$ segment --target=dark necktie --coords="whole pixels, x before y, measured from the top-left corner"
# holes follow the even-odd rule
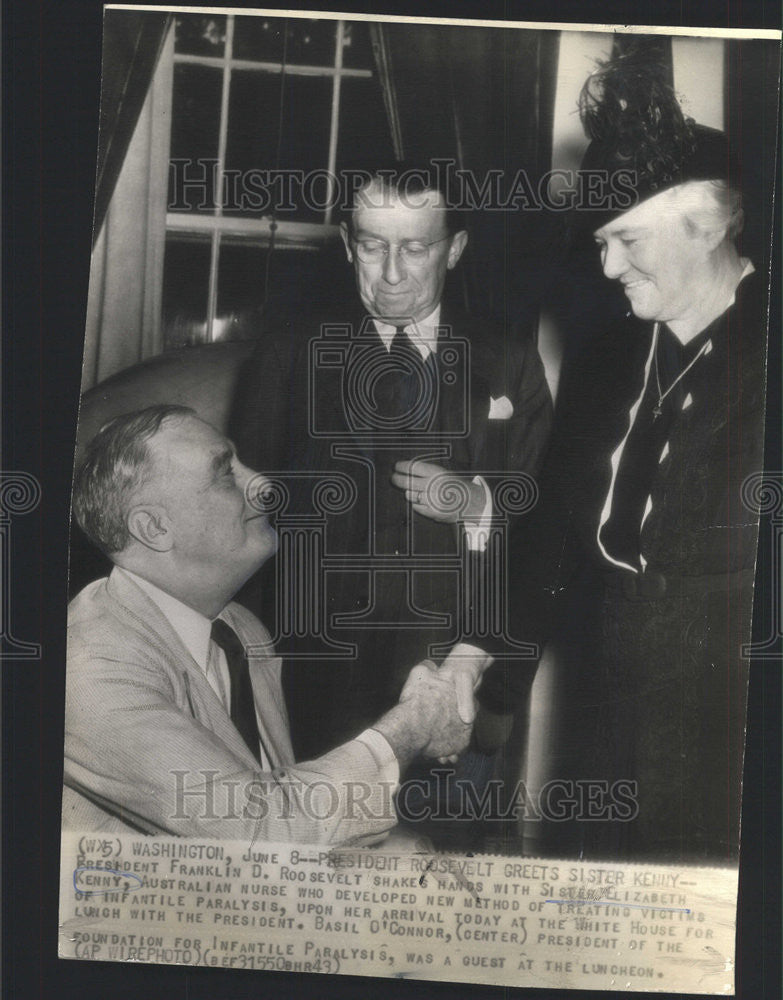
[[[433,397],[431,353],[425,362],[402,326],[398,327],[389,347],[388,357],[392,364],[380,382],[376,396],[379,414],[396,421],[407,416],[411,417],[400,424],[392,424],[388,429],[395,427],[402,431],[426,428]]]
[[[253,695],[248,663],[243,646],[234,630],[223,620],[217,619],[212,623],[211,640],[224,651],[231,681],[230,706],[230,716],[234,724],[257,761],[261,762],[260,749],[260,738],[257,725]]]
[[[403,326],[397,326],[393,337],[390,344],[389,351],[390,355],[404,353],[412,346]]]

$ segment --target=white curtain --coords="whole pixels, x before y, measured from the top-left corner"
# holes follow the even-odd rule
[[[161,308],[168,180],[173,56],[173,28],[169,33],[127,153],[92,256],[86,321],[82,392],[113,374],[162,351]]]

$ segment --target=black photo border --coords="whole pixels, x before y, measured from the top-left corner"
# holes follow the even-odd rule
[[[37,508],[12,520],[10,538],[12,628],[16,637],[41,644],[41,659],[2,662],[2,996],[15,1000],[253,1000],[306,997],[329,998],[449,998],[561,997],[563,992],[421,982],[59,960],[57,956],[58,888],[67,575],[67,526],[89,268],[99,103],[102,7],[98,0],[6,0],[2,6],[2,236],[2,470],[30,472],[42,486]],[[758,660],[751,673],[738,914],[737,996],[750,1000],[781,996],[780,915],[781,659]],[[508,0],[481,4],[475,0],[430,0],[426,3],[308,3],[301,9],[458,18],[781,29],[780,3],[761,0]],[[767,469],[781,476],[781,340],[780,189],[776,209],[768,379]],[[763,639],[769,629],[772,602],[781,598],[770,558],[760,560],[753,635]],[[579,991],[584,997],[621,995]]]

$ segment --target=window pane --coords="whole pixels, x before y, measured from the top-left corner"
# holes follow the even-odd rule
[[[300,167],[306,171],[326,168],[328,161],[328,151],[333,90],[333,78],[304,77],[288,76],[286,80],[286,89],[283,139],[281,164],[287,168]]]
[[[234,24],[233,57],[239,59],[278,63],[282,61],[284,19],[265,17],[250,17],[236,16]]]
[[[337,21],[314,19],[289,19],[288,26],[287,62],[296,64],[317,65],[334,65]]]
[[[176,18],[175,41],[175,52],[184,54],[221,57],[224,53],[226,30],[226,16],[187,14],[178,14]]]
[[[343,169],[367,166],[362,161],[363,156],[372,161],[376,160],[383,161],[394,157],[387,119],[379,87],[376,79],[348,78],[342,79],[337,157],[337,174]]]
[[[187,345],[202,343],[208,339],[206,326],[209,286],[210,240],[181,239],[170,235],[166,242],[163,287],[163,325],[164,349],[168,350]]]
[[[171,159],[186,161],[172,166],[169,176],[169,210],[210,212],[214,210],[214,170],[211,163],[217,161],[222,73],[220,69],[179,63],[174,68],[171,144]]]
[[[332,94],[332,78],[287,76],[255,71],[234,71],[231,84],[226,159],[226,169],[238,173],[229,190],[233,191],[225,208],[225,215],[268,214],[275,205],[282,205],[281,218],[322,221],[326,197],[326,182],[323,176],[306,185],[305,179],[312,170],[325,171],[327,166]],[[276,165],[281,172],[294,171],[292,183],[279,181],[272,189],[272,197],[258,193],[271,183],[258,172],[275,171]],[[278,131],[281,85],[284,85],[283,123],[278,162]],[[242,198],[249,190],[251,197]]]
[[[235,19],[233,54],[235,58],[265,62],[283,62],[283,32],[287,30],[287,46],[284,57],[288,64],[299,64],[332,66],[334,62],[336,22],[318,19],[258,17],[239,17]]]
[[[341,241],[337,239],[334,243],[318,251],[274,250],[270,261],[268,249],[223,240],[220,255],[216,331],[216,339],[243,339],[258,336],[261,331],[261,308],[265,302],[266,268],[269,263],[268,306],[264,313],[287,312],[292,311],[300,314],[339,302],[338,318],[344,314],[345,302],[350,300],[353,287],[353,273],[346,261]]]
[[[369,27],[366,23],[354,22],[345,22],[343,40],[343,65],[348,68],[357,69],[372,69],[374,65],[369,34]]]
[[[250,311],[260,308],[264,300],[265,271],[268,257],[268,248],[237,245],[232,245],[223,239],[220,250],[218,290],[216,334],[227,335],[227,339],[236,339],[226,329],[236,323],[238,317]]]
[[[268,170],[274,166],[276,152],[278,121],[280,114],[280,98],[281,76],[270,73],[234,70],[231,75],[226,156],[226,169],[246,171],[257,169]]]

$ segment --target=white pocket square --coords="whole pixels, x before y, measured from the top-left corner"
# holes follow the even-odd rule
[[[510,400],[505,395],[496,399],[490,396],[490,401],[489,420],[507,420],[512,417],[514,410],[513,406]]]

